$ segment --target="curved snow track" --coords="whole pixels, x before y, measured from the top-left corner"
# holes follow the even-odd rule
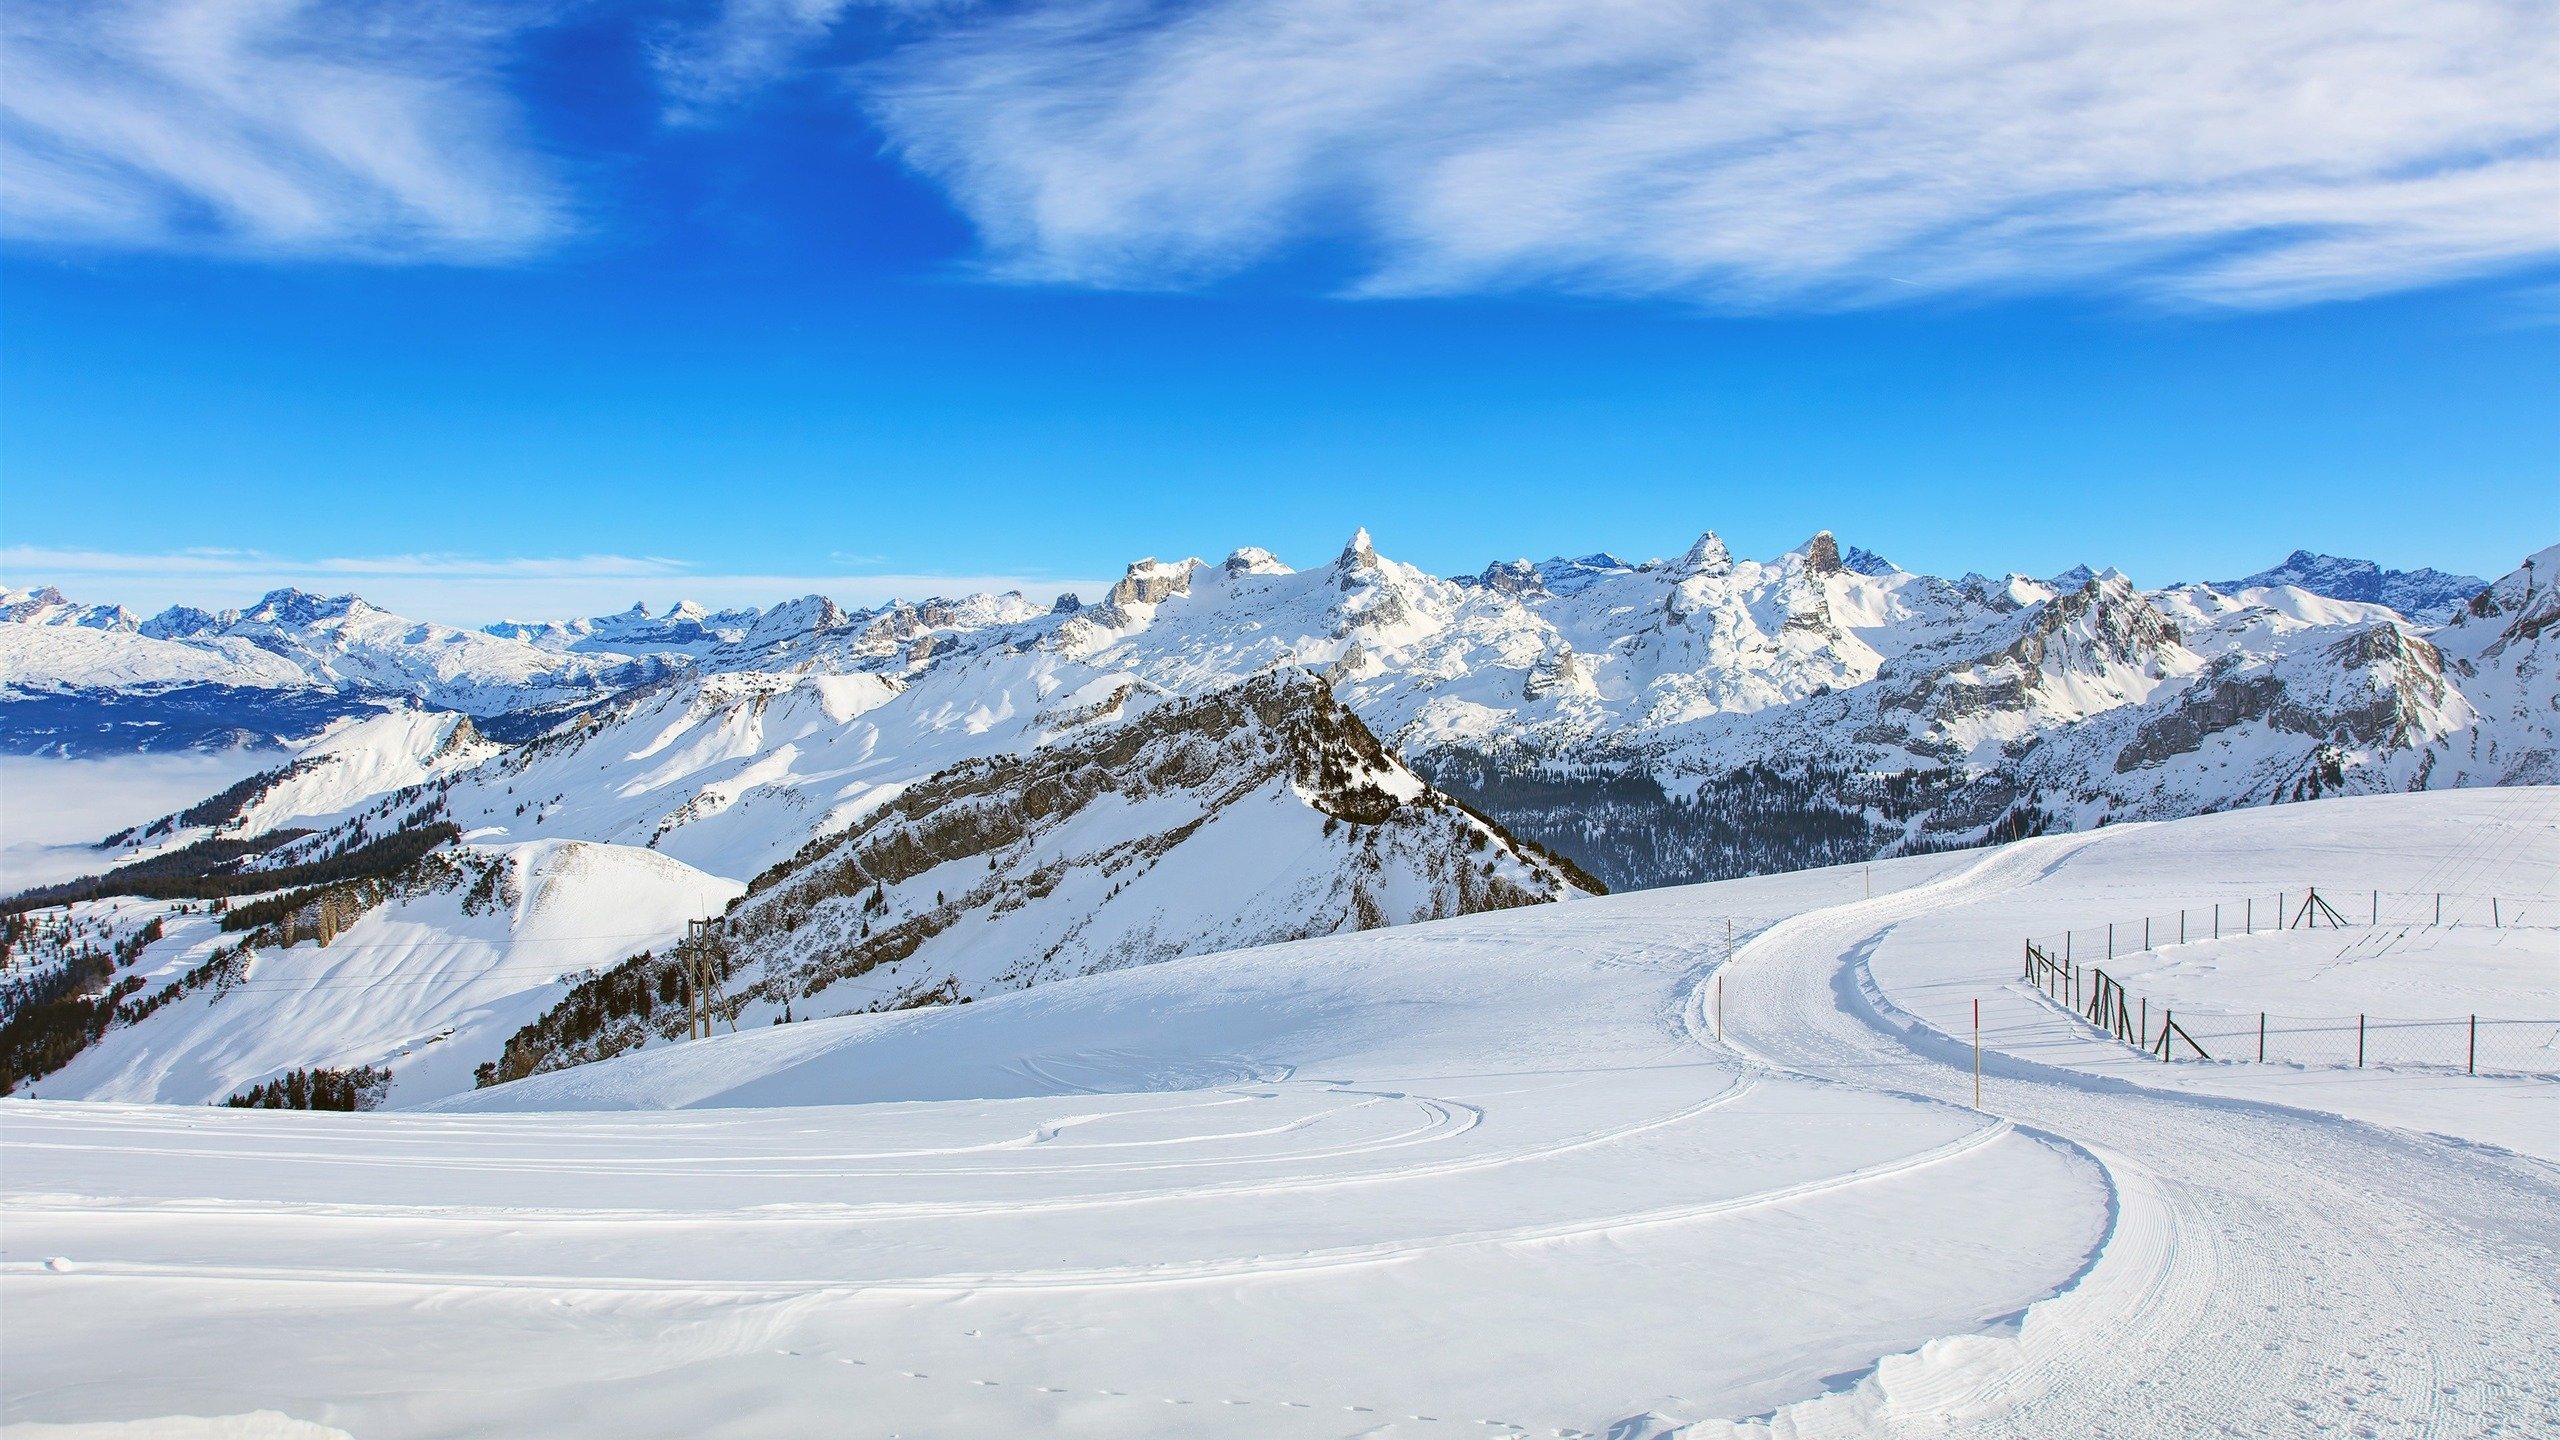
[[[2560,1380],[2551,1363],[2560,1321],[2560,1187],[2550,1166],[2490,1149],[2256,1103],[2162,1093],[1993,1054],[1983,1060],[1983,1110],[2080,1146],[2103,1166],[2116,1196],[2112,1229],[2094,1264],[2066,1293],[2029,1309],[2015,1338],[1955,1338],[1885,1362],[1857,1389],[1784,1409],[1767,1422],[1779,1435],[2153,1436],[2323,1434],[2374,1436],[2549,1435],[2560,1429]],[[1792,1075],[1968,1106],[1973,1082],[1969,1042],[1926,1028],[1876,992],[1865,957],[1896,923],[2021,886],[2095,841],[2075,837],[2017,845],[1941,882],[1780,922],[1738,951],[1724,983],[1724,1041],[1756,1063]]]
[[[641,1052],[481,1093],[440,1113],[328,1116],[114,1104],[0,1103],[2,1420],[110,1420],[277,1409],[369,1439],[476,1434],[1452,1437],[2549,1435],[2560,1431],[2560,1167],[2513,1152],[2258,1102],[2150,1088],[2152,1072],[2064,1070],[2044,1041],[1987,1055],[1977,1111],[1970,1048],[1946,1023],[1975,985],[2029,1039],[2056,1019],[2008,986],[2022,916],[2196,877],[2128,871],[2130,827],[2000,850],[1589,901],[1146,967],[938,1010],[774,1028]],[[2370,812],[2373,853],[2405,865],[2413,810],[2294,807],[2329,831]],[[2184,822],[2255,854],[2305,818],[2277,814]],[[2407,796],[2458,838],[2496,830],[2496,801]],[[2462,1078],[2365,1076],[2460,1101]]]

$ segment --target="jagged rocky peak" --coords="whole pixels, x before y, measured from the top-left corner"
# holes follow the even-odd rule
[[[286,587],[267,592],[255,606],[241,615],[243,621],[286,626],[305,625],[347,614],[359,608],[373,608],[351,593],[333,597],[318,596],[294,587]]]
[[[1848,571],[1872,577],[1883,577],[1898,573],[1899,567],[1885,557],[1871,550],[1853,545],[1842,553],[1842,564]]]
[[[2408,615],[2439,615],[2465,603],[2486,585],[2480,578],[2425,568],[2410,571],[2386,570],[2373,561],[2322,554],[2298,548],[2277,566],[2240,579],[2208,582],[2213,588],[2227,592],[2274,585],[2288,585],[2331,599],[2386,605]]]
[[[1728,546],[1714,530],[1702,534],[1679,561],[1676,572],[1680,578],[1723,576],[1731,572],[1733,562]],[[1828,536],[1826,531],[1822,539],[1827,542]]]
[[[1071,615],[1083,609],[1083,603],[1074,592],[1061,592],[1056,598],[1051,608],[1051,613],[1055,615]]]
[[[2050,601],[2033,618],[2012,651],[2030,670],[2043,667],[2049,644],[2068,633],[2096,659],[2136,665],[2183,642],[2176,623],[2141,595],[2122,574],[2111,569]]]
[[[1375,569],[1379,563],[1379,558],[1373,544],[1370,532],[1364,527],[1359,527],[1351,536],[1337,560],[1337,566],[1347,572],[1356,569]]]
[[[73,603],[57,587],[46,585],[30,591],[0,590],[0,620],[12,623],[55,623],[63,612],[73,609]]]
[[[751,647],[770,646],[847,628],[851,622],[841,608],[829,596],[811,594],[775,606],[763,613],[744,638],[744,643]]]
[[[1819,532],[1806,542],[1802,549],[1804,571],[1808,576],[1821,577],[1841,573],[1844,568],[1839,547],[1832,532],[1825,530]]]
[[[139,629],[142,622],[118,604],[82,605],[70,599],[50,584],[32,591],[13,591],[0,588],[0,622],[73,627],[105,631],[133,632]]]
[[[1119,610],[1134,605],[1153,605],[1173,596],[1188,593],[1193,572],[1199,562],[1191,560],[1168,564],[1148,557],[1131,563],[1124,578],[1115,584],[1108,595],[1108,603]]]
[[[1538,566],[1523,558],[1511,561],[1491,563],[1474,581],[1480,587],[1518,598],[1546,596],[1550,593]]]
[[[1284,575],[1294,572],[1270,552],[1259,547],[1246,546],[1237,548],[1227,556],[1222,565],[1223,572],[1230,576],[1253,575]]]

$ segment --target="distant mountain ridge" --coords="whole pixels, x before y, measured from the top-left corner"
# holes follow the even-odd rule
[[[2336,557],[2297,548],[2278,565],[2239,580],[2207,582],[2225,592],[2275,585],[2288,585],[2333,599],[2383,604],[2414,617],[2431,617],[2448,613],[2486,588],[2486,580],[2427,568],[2406,571],[2386,570],[2373,561]]]
[[[1218,560],[1141,558],[1093,605],[985,595],[848,610],[816,595],[755,612],[641,611],[509,635],[410,625],[353,599],[283,594],[246,612],[150,622],[41,593],[0,595],[0,715],[21,750],[38,718],[58,737],[176,740],[175,708],[213,695],[253,716],[321,703],[289,766],[122,838],[113,858],[160,867],[146,890],[105,876],[83,924],[126,928],[158,913],[174,937],[58,1038],[77,1093],[198,1102],[271,1077],[239,1051],[225,987],[256,970],[260,1013],[334,1040],[328,1053],[259,1049],[260,1065],[390,1065],[423,1091],[661,1041],[687,1030],[663,886],[692,899],[738,893],[721,945],[737,1023],[931,1003],[1276,936],[1983,842],[2343,793],[2560,781],[2558,545],[2439,615],[2282,584],[2141,588],[2113,568],[1948,579],[1911,573],[1825,532],[1771,558],[1741,557],[1711,531],[1670,561],[1591,556],[1502,563],[1454,581],[1393,560],[1363,531],[1307,570],[1251,546]],[[540,892],[600,917],[646,909],[650,930],[597,922],[559,935],[616,937],[553,962],[550,938],[446,999],[390,1004],[328,977],[359,964],[404,997],[414,978],[549,935]],[[257,893],[264,872],[305,888],[214,918],[113,896]],[[464,726],[438,697],[516,707]]]

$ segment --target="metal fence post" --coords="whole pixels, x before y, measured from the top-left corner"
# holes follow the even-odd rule
[[[2476,1075],[2477,1031],[2477,1017],[2475,1013],[2469,1017],[2469,1039],[2466,1066],[2466,1075]]]
[[[2266,1012],[2261,1011],[2258,1039],[2258,1062],[2263,1063],[2266,1057],[2266,1042],[2267,1020]]]
[[[2113,943],[2115,926],[2113,922],[2109,922],[2106,927],[2106,958],[2111,962],[2113,958]]]
[[[2358,1040],[2357,1063],[2358,1068],[2363,1068],[2365,1063],[2366,1049],[2366,1016],[2360,1012],[2358,1019]]]
[[[2499,898],[2492,896],[2493,914],[2493,929],[2501,928],[2500,909],[2500,903]]]

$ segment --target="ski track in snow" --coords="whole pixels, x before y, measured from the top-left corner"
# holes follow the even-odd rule
[[[1169,964],[1036,989],[971,1007],[720,1037],[489,1091],[433,1113],[334,1118],[96,1103],[0,1104],[8,1227],[0,1243],[11,1423],[282,1410],[354,1434],[794,1434],[1794,1436],[2545,1435],[2560,1423],[2560,1171],[2542,1154],[2355,1121],[2236,1093],[2190,1093],[2063,1046],[2000,1048],[2054,1023],[2008,982],[2019,897],[2137,854],[2140,826],[1875,867],[1882,894],[1840,903],[1836,873],[1664,891]],[[2451,834],[2538,822],[2509,797],[2409,797],[2178,823],[2356,838],[2389,857],[2409,814]],[[2001,1014],[1974,1111],[1971,1050],[1922,976],[1948,934]],[[2246,1087],[2250,1075],[2199,1068],[2176,1082]],[[2506,840],[2490,858],[2542,855],[2552,842]],[[1723,964],[1725,916],[1755,919]],[[2374,1078],[2440,1096],[2456,1081]]]
[[[2549,1166],[2265,1104],[2168,1095],[1993,1055],[1984,1060],[1984,1108],[2075,1143],[2105,1167],[2116,1198],[2111,1233],[2097,1261],[2066,1294],[2029,1309],[2016,1339],[1953,1339],[1889,1361],[1857,1389],[1782,1410],[1765,1425],[1699,1428],[1698,1433],[1845,1435],[2549,1434],[2560,1421],[2560,1384],[2550,1365],[2560,1329],[2560,1189]],[[2048,874],[2100,837],[2021,844],[1943,882],[1782,922],[1739,951],[1726,981],[1725,1040],[1756,1063],[1787,1074],[1968,1104],[1965,1044],[1898,1012],[1868,978],[1866,957],[1894,924]]]

